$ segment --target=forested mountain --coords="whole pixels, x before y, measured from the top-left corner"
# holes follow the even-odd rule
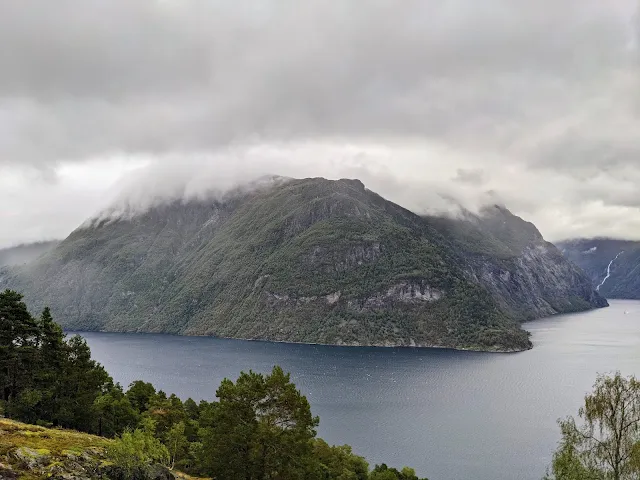
[[[117,331],[162,332],[269,340],[354,345],[410,345],[518,351],[529,347],[528,334],[520,328],[519,321],[557,313],[605,306],[607,302],[595,292],[588,277],[543,239],[535,227],[497,206],[476,214],[466,212],[456,218],[421,217],[369,191],[358,180],[328,180],[317,178],[281,181],[247,190],[238,190],[214,201],[178,201],[155,207],[143,213],[115,217],[106,215],[87,223],[34,263],[3,271],[0,286],[24,291],[28,301],[39,308],[47,304],[65,328]]]
[[[60,242],[56,241],[49,241],[45,242],[39,242],[27,244],[24,244],[12,247],[0,249],[0,267],[10,265],[20,265],[28,262],[34,260],[55,247]]]
[[[562,242],[558,244],[565,256],[578,265],[590,276],[594,285],[602,295],[608,298],[627,299],[640,299],[640,242],[634,241],[604,238],[596,238],[594,239],[578,239]]]

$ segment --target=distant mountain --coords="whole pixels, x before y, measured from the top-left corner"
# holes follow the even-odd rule
[[[640,242],[636,241],[621,240],[604,238],[579,239],[562,242],[558,245],[568,259],[580,266],[590,277],[594,285],[603,296],[614,299],[640,299]]]
[[[476,215],[466,211],[458,218],[421,217],[366,189],[360,181],[313,179],[281,181],[231,193],[219,201],[172,202],[142,213],[88,222],[36,262],[6,271],[0,285],[26,292],[28,304],[51,306],[57,320],[67,328],[116,331],[155,332],[348,345],[414,345],[509,351],[530,348],[528,336],[518,322],[556,313],[606,306],[606,301],[595,292],[588,277],[542,237],[535,227],[501,207],[491,207]]]
[[[18,245],[18,246],[0,249],[0,267],[5,266],[9,266],[20,265],[34,260],[58,245],[59,241],[49,241],[45,242],[41,242]]]

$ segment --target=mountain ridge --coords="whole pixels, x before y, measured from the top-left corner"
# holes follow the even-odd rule
[[[360,180],[289,179],[269,187],[209,201],[176,202],[159,206],[131,219],[115,219],[80,228],[34,264],[6,271],[0,285],[23,290],[31,303],[50,306],[65,328],[116,331],[139,331],[344,345],[431,346],[481,350],[512,351],[530,348],[528,334],[518,326],[521,321],[557,313],[582,310],[607,304],[592,288],[588,278],[542,238],[535,227],[506,210],[494,209],[493,216],[470,214],[470,219],[421,217],[365,188]]]

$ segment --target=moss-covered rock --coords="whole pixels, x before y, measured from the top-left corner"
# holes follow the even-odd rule
[[[110,440],[100,437],[73,431],[58,429],[48,429],[0,418],[0,479],[7,480],[19,479],[24,480],[94,480],[173,480],[177,478],[188,479],[189,477],[181,474],[177,476],[163,465],[152,465],[129,472],[109,460],[106,453]]]

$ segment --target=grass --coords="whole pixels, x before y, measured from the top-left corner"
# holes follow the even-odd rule
[[[109,463],[105,456],[106,448],[112,440],[97,436],[70,430],[46,428],[14,421],[0,417],[0,478],[12,478],[8,472],[15,473],[20,480],[42,480],[48,478],[56,469],[68,471],[64,468],[78,468],[77,463],[90,470],[92,466]],[[20,450],[27,456],[33,451],[35,457],[45,457],[46,461],[36,469],[30,469],[16,458],[15,453]],[[180,480],[200,480],[182,473],[174,471],[174,475]],[[76,478],[84,478],[81,473]]]
[[[26,447],[38,451],[46,452],[53,457],[65,455],[69,453],[82,453],[90,449],[104,450],[110,441],[104,438],[74,431],[58,429],[50,429],[33,425],[25,424],[7,419],[0,419],[0,455],[6,455],[17,447]]]

